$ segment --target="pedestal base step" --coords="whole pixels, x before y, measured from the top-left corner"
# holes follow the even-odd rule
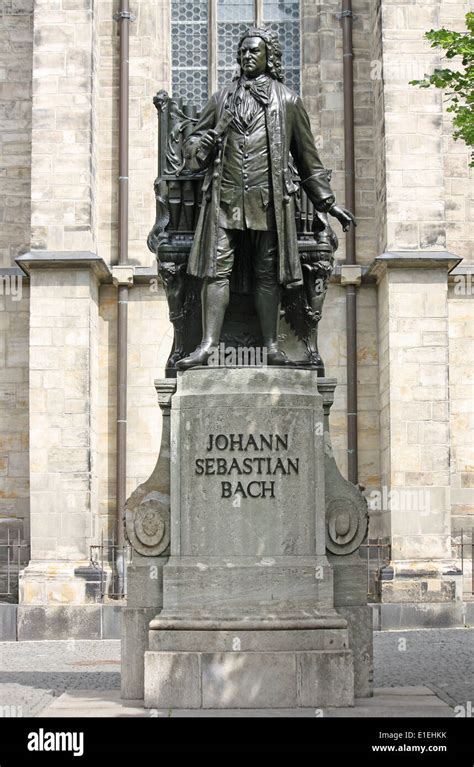
[[[145,707],[150,708],[178,708],[195,709],[333,707],[354,705],[353,653],[349,650],[321,651],[280,651],[248,652],[236,650],[235,652],[197,652],[149,651],[145,653]]]

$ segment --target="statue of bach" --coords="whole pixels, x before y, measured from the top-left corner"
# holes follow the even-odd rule
[[[329,182],[330,173],[323,166],[316,148],[308,116],[300,97],[283,84],[281,47],[276,34],[264,28],[249,28],[240,39],[237,53],[240,75],[231,83],[210,98],[184,148],[187,168],[194,172],[207,169],[203,185],[203,202],[188,263],[188,274],[202,279],[202,341],[192,353],[176,364],[180,370],[206,364],[214,348],[218,346],[230,294],[230,278],[235,258],[245,254],[250,258],[256,309],[269,365],[286,365],[290,361],[278,347],[278,333],[281,288],[302,287],[303,279],[298,250],[295,217],[295,196],[298,191],[298,181],[317,210],[337,218],[346,232],[355,221],[353,214],[337,204]]]

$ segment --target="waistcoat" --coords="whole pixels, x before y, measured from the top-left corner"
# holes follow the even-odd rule
[[[230,125],[223,161],[219,222],[220,226],[231,229],[250,229],[264,231],[275,229],[272,195],[270,167],[270,159],[266,126],[265,109],[260,105],[249,125],[245,126],[237,119]]]

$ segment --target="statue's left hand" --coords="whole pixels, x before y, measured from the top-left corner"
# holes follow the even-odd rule
[[[340,223],[342,227],[344,232],[348,232],[351,224],[353,224],[355,228],[357,225],[354,215],[348,210],[336,204],[335,204],[328,210],[329,214],[337,218]]]

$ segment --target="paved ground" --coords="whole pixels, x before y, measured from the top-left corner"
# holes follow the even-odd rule
[[[67,690],[120,690],[120,641],[116,640],[69,640],[65,641],[21,642],[0,642],[0,715],[7,715],[11,706],[11,715],[35,716],[39,713],[57,697]]]
[[[427,685],[450,705],[466,705],[470,701],[474,716],[474,629],[432,629],[404,631],[376,632],[374,636],[374,681],[376,686],[384,687],[388,686]]]
[[[141,701],[122,703],[119,691],[74,691],[66,693],[57,698],[41,713],[42,717],[52,718],[97,717],[141,717],[154,718],[217,717],[221,718],[244,717],[258,718],[271,716],[275,717],[314,718],[318,716],[333,718],[349,717],[356,718],[371,718],[375,717],[394,718],[406,717],[441,718],[449,718],[454,716],[453,710],[427,687],[376,688],[373,698],[356,700],[355,707],[348,708],[304,709],[243,709],[221,710],[173,710],[144,709]]]
[[[96,707],[97,715],[111,715],[119,709],[120,669],[120,642],[116,640],[89,641],[81,640],[46,642],[0,643],[0,716],[36,716],[54,702],[50,715],[59,707],[63,709]],[[429,693],[431,689],[451,706],[458,704],[465,705],[470,701],[474,710],[474,629],[436,629],[399,632],[377,632],[374,636],[374,680],[376,688],[421,687],[425,689],[410,690],[409,704],[415,713],[434,708],[442,703]],[[356,716],[371,716],[380,704],[385,706],[389,715],[400,716],[400,711],[406,711],[407,702],[396,689],[380,691],[366,713],[353,711]],[[139,715],[144,713],[136,710],[129,713],[123,711],[121,715]],[[168,712],[156,712],[155,716],[168,715]],[[104,701],[110,708],[104,712]],[[449,715],[449,711],[443,707],[444,715]],[[59,698],[66,691],[71,694]],[[90,691],[90,695],[79,691]]]

